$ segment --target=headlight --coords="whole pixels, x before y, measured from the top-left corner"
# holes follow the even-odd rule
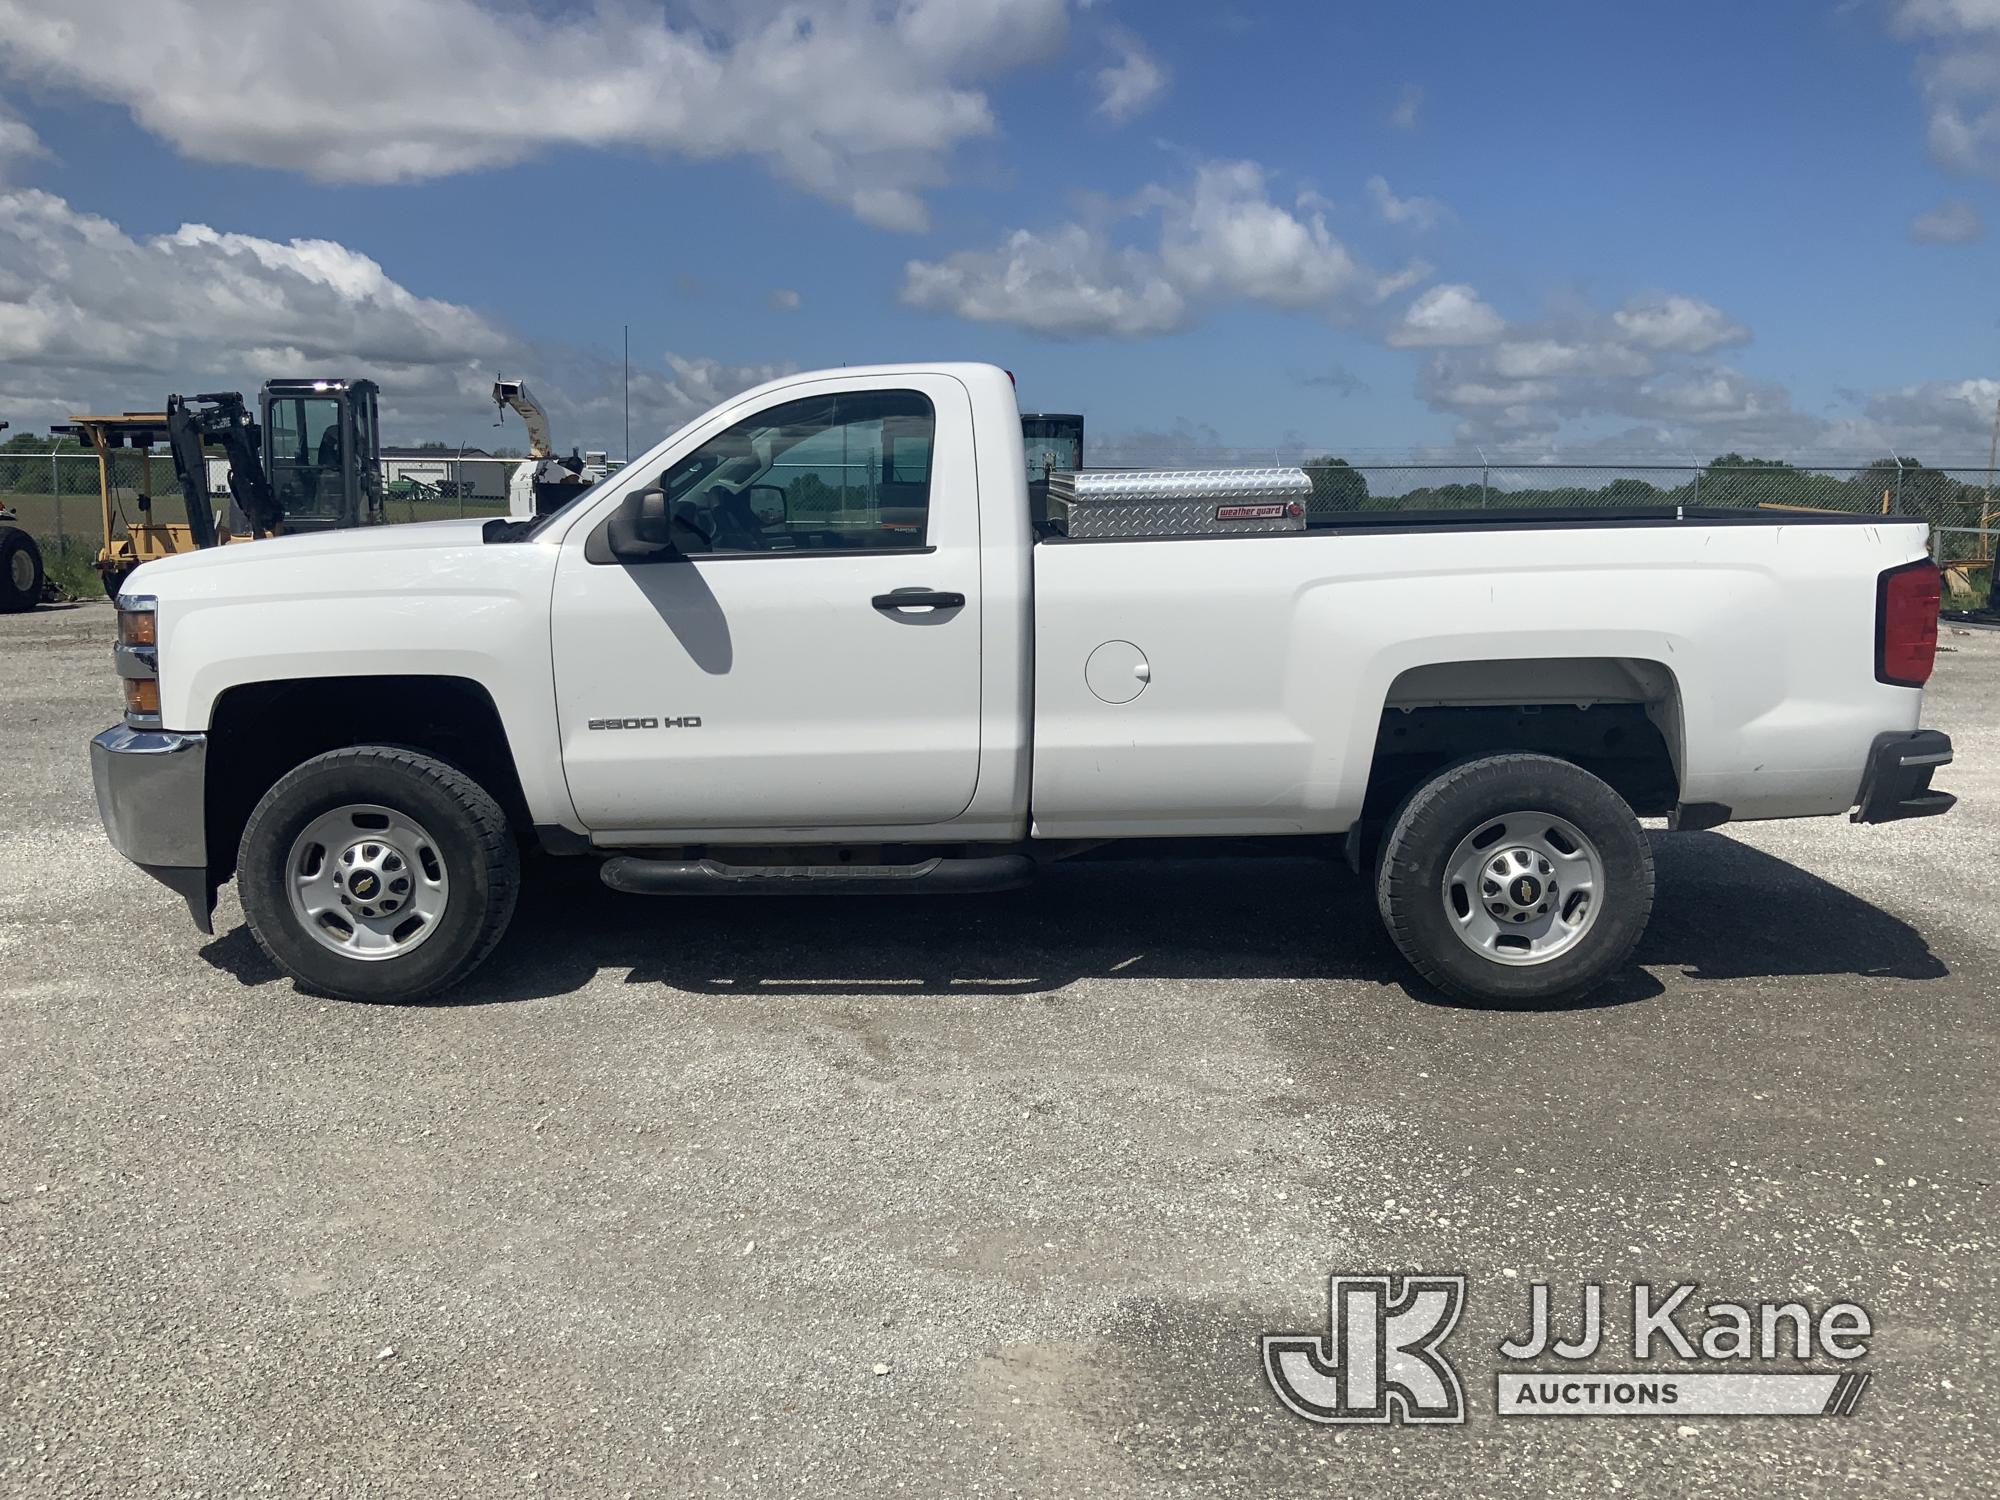
[[[150,647],[157,645],[157,615],[151,599],[144,601],[145,608],[132,608],[132,596],[124,596],[120,599],[118,618],[118,638],[121,645]]]
[[[157,600],[152,596],[120,595],[118,599],[118,643],[114,651],[115,666],[123,682],[127,723],[133,727],[152,728],[160,725],[160,699],[157,665]]]

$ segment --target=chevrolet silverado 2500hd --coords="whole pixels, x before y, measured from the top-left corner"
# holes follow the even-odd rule
[[[603,882],[621,892],[966,891],[997,888],[1112,841],[1342,835],[1402,953],[1442,990],[1480,1000],[1538,999],[1582,992],[1627,960],[1650,914],[1653,866],[1641,815],[1682,827],[1849,812],[1863,823],[1945,812],[1953,799],[1929,786],[1951,745],[1918,723],[1936,640],[1938,581],[1920,523],[1884,517],[1696,511],[1347,513],[1307,520],[1285,472],[1079,475],[1031,523],[1012,380],[992,366],[933,364],[801,373],[731,398],[564,508],[531,522],[469,520],[284,538],[146,564],[121,596],[116,660],[130,712],[92,744],[99,807],[114,847],[184,896],[207,931],[218,884],[234,876],[255,938],[299,982],[339,997],[411,997],[450,986],[479,964],[509,923],[523,845],[600,860]]]

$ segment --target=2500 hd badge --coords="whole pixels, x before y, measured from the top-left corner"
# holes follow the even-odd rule
[[[700,716],[658,716],[592,719],[587,722],[587,729],[592,731],[607,730],[640,730],[660,728],[699,728],[703,724]]]

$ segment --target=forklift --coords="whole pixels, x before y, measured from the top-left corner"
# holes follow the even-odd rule
[[[127,576],[146,561],[265,536],[371,525],[383,520],[384,500],[377,422],[378,386],[369,380],[298,379],[268,381],[260,394],[261,424],[253,420],[240,392],[170,395],[164,412],[75,417],[50,431],[75,436],[98,456],[102,545],[95,563],[107,593],[115,598]],[[154,519],[151,449],[166,442],[184,501],[186,521]],[[206,448],[220,447],[228,465],[229,517],[218,525],[208,482]],[[136,517],[124,508],[129,490]]]

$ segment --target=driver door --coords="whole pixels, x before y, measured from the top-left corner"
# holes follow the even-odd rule
[[[754,410],[718,416],[660,467],[635,475],[567,533],[557,569],[552,622],[557,709],[565,771],[578,815],[594,831],[714,837],[721,831],[918,828],[952,819],[970,803],[979,773],[981,599],[978,518],[970,398],[949,376],[903,376],[891,390],[862,379],[806,382]],[[655,485],[666,490],[684,555],[651,563],[620,564],[603,549],[601,531],[623,494]],[[897,606],[898,591],[942,595],[944,604]]]

